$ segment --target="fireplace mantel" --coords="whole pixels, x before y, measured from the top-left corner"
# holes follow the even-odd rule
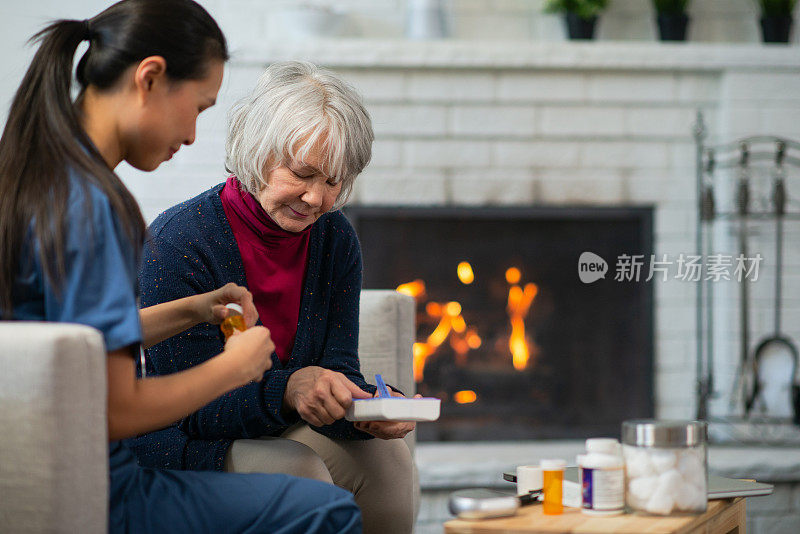
[[[262,65],[278,60],[303,59],[331,67],[354,68],[514,69],[686,71],[755,70],[796,71],[800,68],[800,48],[782,45],[700,43],[670,43],[623,41],[565,42],[549,42],[453,40],[426,41],[353,39],[284,41],[279,42],[267,41],[258,47],[247,47],[234,52],[233,62],[237,64]]]

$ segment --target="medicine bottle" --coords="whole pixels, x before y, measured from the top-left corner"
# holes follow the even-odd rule
[[[239,305],[234,303],[230,303],[225,306],[228,308],[228,315],[222,322],[220,325],[221,332],[222,331],[226,341],[232,336],[235,330],[242,331],[246,331],[246,326],[243,314],[243,308]]]
[[[624,504],[624,461],[621,454],[621,448],[618,440],[607,438],[594,438],[586,441],[587,455],[578,455],[577,462],[579,466],[582,500],[582,512],[589,515],[616,515],[623,512]]]
[[[566,463],[564,460],[556,459],[549,459],[545,460],[541,460],[540,464],[543,474],[543,513],[547,515],[558,515],[563,513],[563,480]]]

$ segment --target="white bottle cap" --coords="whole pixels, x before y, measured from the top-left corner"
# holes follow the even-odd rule
[[[585,444],[587,453],[596,453],[614,455],[620,455],[620,445],[618,440],[611,438],[591,438],[586,440]]]
[[[580,466],[585,468],[600,469],[611,469],[624,467],[624,463],[623,458],[619,455],[613,455],[597,453],[592,453],[582,457],[581,460]]]
[[[239,304],[233,303],[227,303],[225,307],[233,311],[238,312],[238,314],[243,315],[243,309]]]
[[[559,459],[544,459],[540,461],[540,466],[544,472],[545,471],[564,470],[566,467],[566,461]]]

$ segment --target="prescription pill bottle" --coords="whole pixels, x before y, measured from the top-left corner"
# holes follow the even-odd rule
[[[593,438],[586,441],[587,455],[578,455],[577,460],[579,468],[582,498],[582,512],[589,515],[615,515],[623,513],[624,503],[624,463],[619,442],[615,439],[599,438]]]
[[[540,464],[543,474],[543,513],[547,515],[558,515],[563,513],[563,481],[566,462],[560,459],[548,459],[541,460]]]
[[[219,326],[224,336],[226,341],[232,336],[235,330],[242,331],[246,331],[246,326],[243,314],[243,308],[239,305],[234,303],[230,303],[225,306],[228,308],[228,315]]]
[[[706,512],[707,505],[707,423],[699,421],[633,420],[624,422],[622,430],[624,456],[626,471],[626,501],[631,508],[639,512],[656,515],[686,514]]]

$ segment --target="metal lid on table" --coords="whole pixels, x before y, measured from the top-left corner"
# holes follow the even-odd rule
[[[622,440],[624,444],[642,447],[691,447],[705,444],[707,440],[707,423],[703,421],[671,420],[630,420],[622,423]]]

